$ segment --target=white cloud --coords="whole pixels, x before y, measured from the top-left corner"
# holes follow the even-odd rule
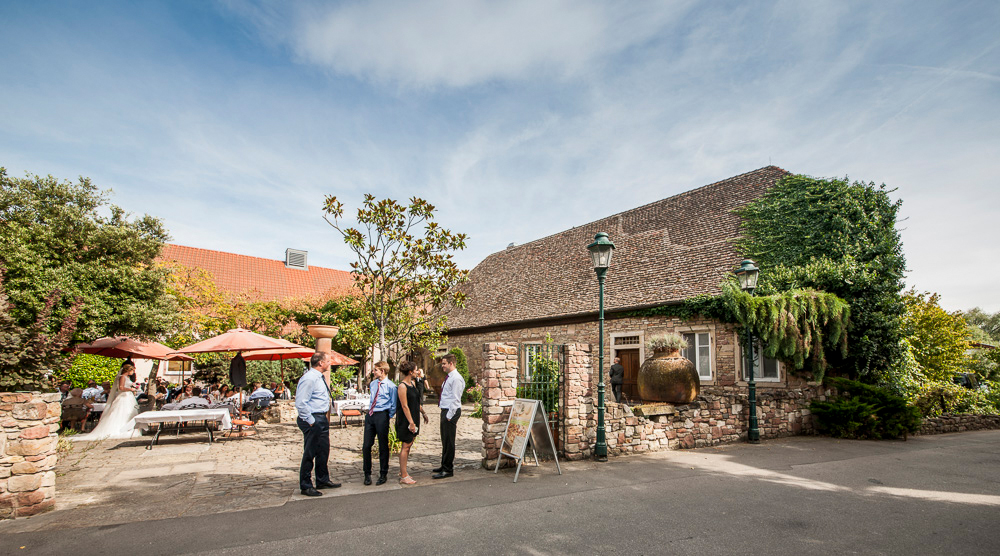
[[[344,4],[329,9],[315,8],[304,12],[299,29],[289,38],[302,58],[342,74],[415,87],[462,87],[538,75],[559,79],[585,72],[591,63],[649,39],[687,9],[682,2],[669,7],[650,2],[619,3],[522,0],[495,2],[487,0],[389,0],[373,2]]]

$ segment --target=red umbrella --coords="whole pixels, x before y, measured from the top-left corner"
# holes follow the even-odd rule
[[[209,339],[182,348],[176,351],[183,353],[236,352],[276,349],[294,347],[296,344],[249,331],[241,328],[236,328]]]
[[[244,352],[243,355],[246,360],[272,360],[299,359],[305,359],[311,357],[316,350],[301,346],[292,347],[268,350],[263,350]],[[353,365],[359,362],[332,350],[327,352],[330,354],[332,365]]]
[[[191,357],[177,352],[162,344],[155,342],[142,342],[122,336],[123,337],[105,337],[88,344],[80,344],[75,347],[77,351],[84,353],[124,359],[131,357],[142,359],[169,360],[177,360],[192,361]]]

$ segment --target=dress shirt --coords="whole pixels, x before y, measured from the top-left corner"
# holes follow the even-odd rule
[[[322,373],[314,368],[310,368],[300,379],[297,386],[295,400],[295,405],[299,418],[311,425],[315,423],[314,413],[325,413],[329,411],[331,402],[330,393]]]
[[[89,387],[84,389],[82,394],[82,398],[87,399],[91,399],[95,397],[100,393],[104,391],[100,388],[96,387]]]
[[[442,388],[439,404],[439,408],[448,410],[446,418],[450,420],[461,407],[462,395],[465,389],[465,382],[461,375],[456,369],[450,372],[447,376]]]
[[[254,391],[249,397],[250,401],[251,400],[259,398],[264,398],[273,399],[275,395],[271,391],[263,387],[261,387]]]
[[[381,382],[381,387],[379,387],[380,382],[377,380],[373,380],[370,385],[370,407],[372,412],[388,410],[390,419],[395,416],[397,397],[397,387],[390,379],[384,378]],[[376,399],[376,392],[378,392],[378,396]]]

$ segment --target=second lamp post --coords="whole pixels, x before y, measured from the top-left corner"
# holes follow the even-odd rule
[[[747,348],[746,349],[748,369],[748,401],[749,405],[748,428],[748,443],[760,443],[760,435],[757,418],[756,403],[756,386],[754,374],[754,344],[750,326],[748,322],[746,329]],[[735,273],[739,280],[741,289],[752,296],[757,286],[759,271],[753,261],[748,259],[743,261]]]

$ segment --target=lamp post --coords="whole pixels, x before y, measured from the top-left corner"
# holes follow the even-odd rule
[[[604,363],[604,338],[603,334],[604,322],[604,283],[606,275],[612,256],[613,251],[615,247],[605,232],[595,234],[595,241],[587,247],[591,255],[593,266],[597,275],[599,284],[599,370],[598,393],[598,413],[597,436],[594,452],[595,458],[600,461],[607,461],[607,451],[606,434],[604,421],[605,407],[604,395],[605,391],[603,367]]]
[[[754,372],[753,349],[753,340],[749,324],[747,324],[746,331],[747,342],[748,380],[749,413],[748,424],[748,443],[760,443],[760,435],[757,418],[756,403],[756,388]],[[758,281],[759,271],[752,260],[747,259],[742,261],[741,265],[735,272],[742,290],[753,296]]]

